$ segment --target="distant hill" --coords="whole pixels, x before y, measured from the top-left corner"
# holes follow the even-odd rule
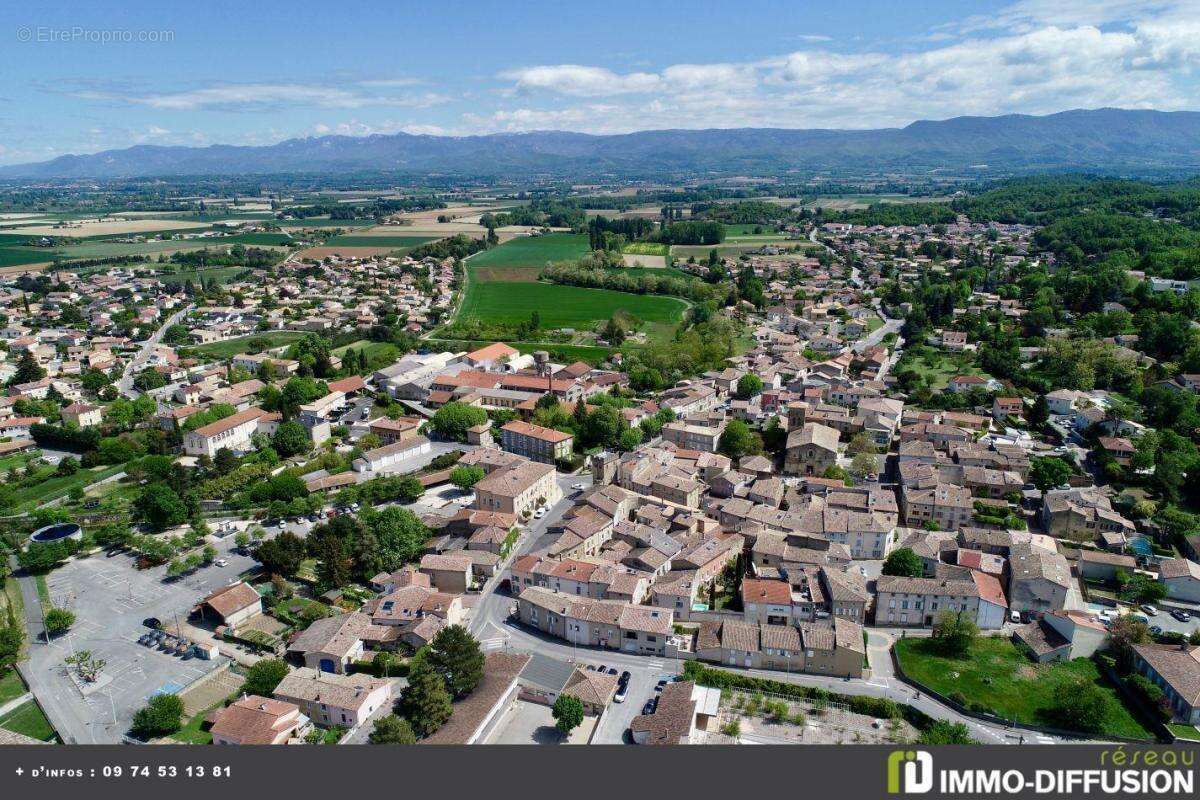
[[[270,146],[165,147],[144,145],[86,155],[66,155],[46,162],[0,167],[0,178],[23,179],[121,178],[190,175],[386,172],[517,176],[535,173],[647,176],[681,173],[726,175],[776,173],[788,170],[867,170],[986,167],[999,171],[1078,169],[1082,170],[1200,169],[1200,113],[1100,109],[1067,111],[1046,116],[959,117],[941,121],[917,121],[903,128],[869,130],[765,129],[658,130],[606,136],[554,131],[462,137],[398,134],[361,137],[331,136],[287,140]]]

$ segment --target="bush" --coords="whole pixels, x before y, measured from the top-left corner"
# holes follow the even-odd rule
[[[288,673],[289,669],[287,664],[281,660],[275,659],[262,659],[248,668],[245,682],[242,688],[245,693],[258,695],[269,698],[283,679]]]
[[[172,734],[181,729],[184,706],[182,700],[175,694],[160,694],[152,697],[147,706],[139,710],[134,717],[131,732],[134,736],[144,739]]]
[[[76,615],[67,609],[57,608],[51,608],[45,615],[45,624],[47,629],[51,635],[58,635],[64,633],[72,627],[76,620]]]

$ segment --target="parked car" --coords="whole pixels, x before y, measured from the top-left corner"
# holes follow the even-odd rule
[[[627,696],[627,684],[619,684],[617,691],[613,699],[615,703],[623,703]]]
[[[1159,636],[1163,634],[1163,629],[1159,626],[1155,625],[1150,627],[1149,630],[1150,634],[1154,636]]]
[[[586,486],[582,483],[576,483],[572,485],[572,489],[578,491],[583,490]]]
[[[622,672],[619,678],[619,683],[623,684],[627,684],[631,678],[631,673],[627,670]]]
[[[1171,616],[1181,622],[1189,622],[1192,616],[1186,610],[1175,609],[1170,612]]]
[[[1150,604],[1142,604],[1140,607],[1143,612],[1150,616],[1156,616],[1158,613],[1158,609],[1154,606]]]
[[[149,617],[143,620],[143,624],[144,626],[153,630],[157,630],[161,628],[161,621],[155,617]]]
[[[648,715],[653,714],[656,708],[656,704],[655,700],[648,700],[645,704],[642,709],[642,715]]]
[[[215,560],[214,564],[218,567],[222,568],[228,566],[228,561],[223,558]]]

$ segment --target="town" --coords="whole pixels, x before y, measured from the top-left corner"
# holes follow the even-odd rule
[[[1199,379],[1195,330],[1166,327],[1196,313],[1193,284],[1132,270],[1113,290],[1088,292],[1105,265],[1073,256],[1087,213],[1065,210],[1054,224],[999,220],[990,206],[1073,188],[1108,190],[1083,179],[1048,177],[939,201],[871,204],[839,211],[759,199],[594,212],[615,197],[524,204],[496,198],[374,210],[366,231],[261,198],[246,198],[203,234],[129,234],[130,251],[176,242],[173,255],[11,267],[3,277],[0,428],[8,559],[0,731],[3,742],[252,744],[519,743],[673,744],[1022,743],[1185,740],[1200,737],[1200,518],[1189,511]],[[71,247],[81,232],[48,227],[38,247]],[[1162,189],[1144,202],[1157,209],[1179,199]],[[500,291],[518,315],[487,311]],[[135,230],[116,213],[93,224]]]

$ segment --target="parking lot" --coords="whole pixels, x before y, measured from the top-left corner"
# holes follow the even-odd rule
[[[160,692],[178,692],[221,662],[189,659],[138,644],[138,640],[147,630],[142,621],[153,616],[169,626],[177,619],[184,620],[196,602],[214,589],[229,582],[253,563],[248,557],[222,551],[228,567],[208,566],[181,580],[164,583],[165,567],[137,571],[130,556],[122,554],[108,557],[102,554],[71,562],[47,576],[51,605],[72,610],[78,619],[69,632],[46,643],[42,641],[31,643],[29,668],[31,686],[65,741],[84,743],[120,743],[138,709],[144,706],[149,697]],[[85,649],[106,663],[96,684],[77,684],[64,665],[64,659]]]

